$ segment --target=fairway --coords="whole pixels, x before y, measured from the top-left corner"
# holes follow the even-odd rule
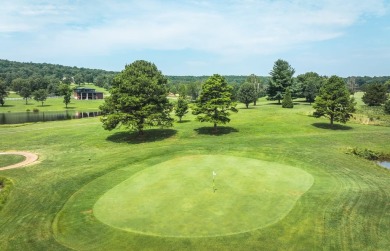
[[[264,227],[276,222],[287,215],[301,195],[310,188],[313,182],[313,176],[300,169],[276,163],[247,158],[218,155],[201,155],[176,158],[145,169],[130,177],[104,194],[96,203],[93,210],[96,217],[101,221],[111,226],[129,231],[152,235],[178,237],[195,237],[216,236],[240,233]],[[217,175],[215,179],[215,191],[213,187],[213,170]]]

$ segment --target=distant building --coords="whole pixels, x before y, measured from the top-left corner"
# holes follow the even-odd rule
[[[95,89],[88,88],[82,87],[78,87],[74,89],[74,98],[80,100],[90,100],[99,99],[103,99],[103,93],[101,92],[96,92]]]

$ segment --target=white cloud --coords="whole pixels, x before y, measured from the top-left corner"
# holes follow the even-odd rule
[[[384,0],[359,1],[335,0],[294,0],[288,1],[276,0],[251,0],[241,1],[237,0],[221,1],[119,1],[55,1],[37,1],[17,0],[3,4],[3,14],[0,18],[0,34],[7,34],[15,32],[28,33],[36,51],[49,53],[55,55],[84,54],[88,55],[109,53],[118,49],[137,50],[173,50],[192,49],[230,57],[254,54],[263,55],[283,51],[301,44],[332,39],[343,35],[346,29],[370,15],[383,15],[388,10]]]

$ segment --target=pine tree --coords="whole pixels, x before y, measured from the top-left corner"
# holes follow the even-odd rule
[[[316,117],[320,117],[324,116],[330,119],[330,124],[333,125],[334,121],[338,122],[345,123],[349,120],[352,115],[351,113],[355,111],[355,104],[353,97],[351,98],[343,79],[337,76],[332,76],[327,80],[321,88],[319,94],[316,98],[313,108],[316,110],[313,114]]]
[[[291,92],[289,88],[287,88],[282,103],[282,107],[285,108],[293,108],[294,106],[291,95]]]
[[[201,122],[212,122],[214,126],[214,131],[217,131],[217,124],[225,124],[230,122],[230,115],[229,111],[237,112],[237,109],[235,108],[236,104],[232,102],[232,95],[231,91],[232,87],[228,85],[224,77],[217,74],[212,75],[214,76],[209,77],[206,81],[202,86],[202,91],[197,101],[196,106],[193,111],[193,115],[198,115],[197,120]]]
[[[175,114],[178,118],[179,116],[179,122],[183,121],[182,120],[182,118],[187,112],[188,114],[188,101],[187,101],[185,96],[180,95],[178,99],[177,103],[175,107]]]

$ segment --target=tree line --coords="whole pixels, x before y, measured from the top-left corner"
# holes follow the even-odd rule
[[[112,88],[110,90],[111,94],[100,107],[103,115],[101,119],[103,126],[106,130],[112,130],[122,125],[142,135],[146,126],[152,126],[169,127],[173,126],[173,120],[170,113],[174,110],[181,123],[182,118],[188,111],[188,97],[183,84],[179,89],[179,98],[175,105],[169,101],[167,96],[168,88],[168,79],[157,68],[153,63],[141,60],[126,66],[124,70],[115,77]],[[295,71],[287,61],[279,59],[275,62],[270,74],[267,88],[262,89],[261,80],[254,75],[245,78],[245,82],[239,86],[236,98],[248,108],[249,103],[256,102],[261,91],[263,91],[268,95],[268,99],[277,101],[284,108],[293,108],[293,93],[304,96],[308,102],[314,102],[314,117],[327,117],[332,125],[336,122],[346,123],[352,116],[356,103],[344,79],[338,76],[322,77],[315,73],[310,72],[293,78]],[[201,122],[211,122],[215,133],[219,124],[225,124],[230,122],[230,112],[238,112],[234,98],[234,86],[228,84],[226,78],[218,74],[214,74],[206,79],[200,87],[199,94],[192,107],[192,114],[197,115],[196,119]],[[388,98],[387,89],[383,89],[383,84],[373,84],[375,90],[384,91],[384,99],[377,104],[382,105]],[[362,100],[368,99],[367,91]],[[371,96],[379,97],[376,92]],[[390,104],[390,99],[386,102]]]

